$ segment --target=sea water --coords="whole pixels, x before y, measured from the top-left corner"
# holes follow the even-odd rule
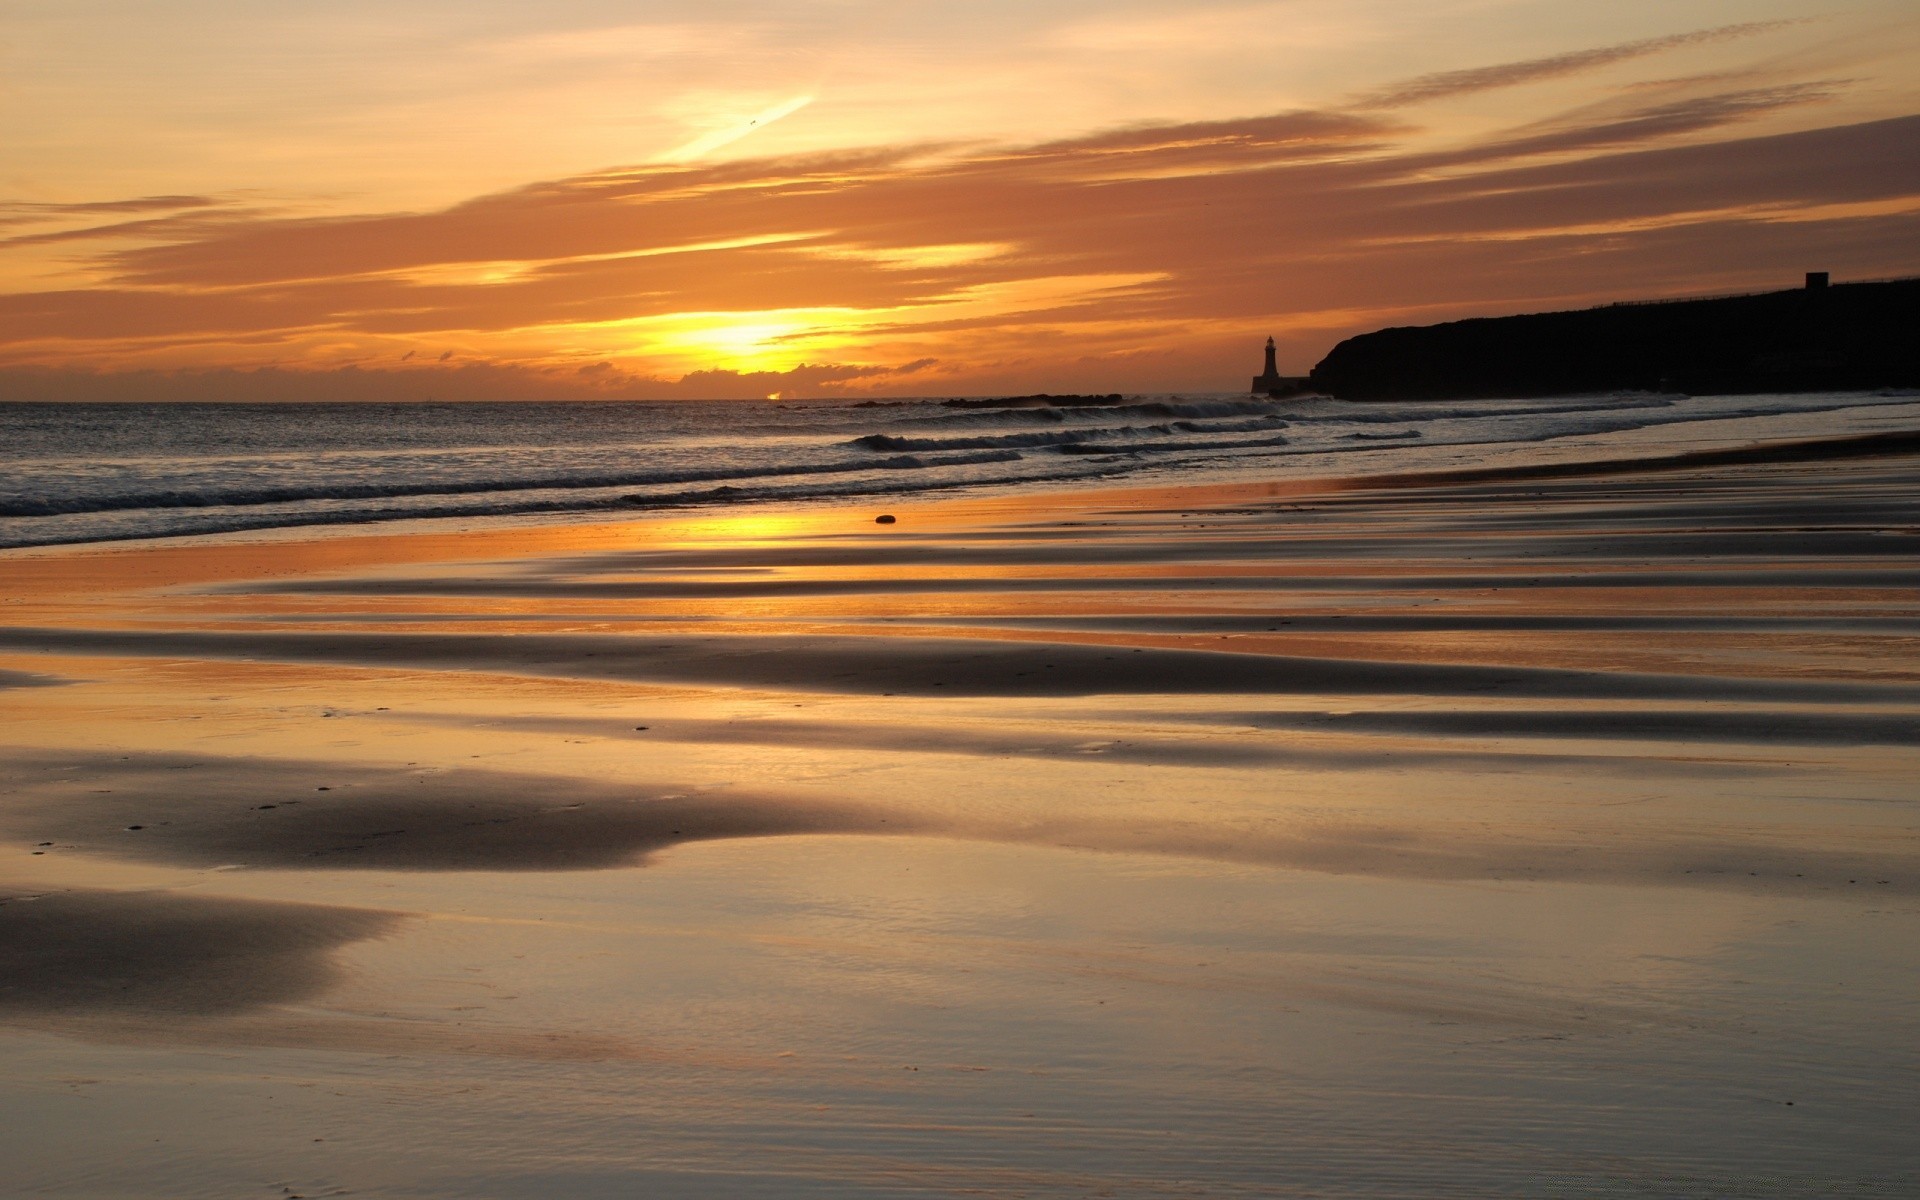
[[[1631,393],[1537,400],[1373,403],[1200,394],[1113,397],[1096,403],[932,399],[836,401],[237,404],[0,404],[0,548],[408,519],[503,517],[543,513],[620,514],[667,507],[768,501],[817,502],[970,489],[1307,478],[1507,465],[1549,454],[1657,454],[1761,439],[1836,436],[1912,426],[1920,393],[1697,397]]]

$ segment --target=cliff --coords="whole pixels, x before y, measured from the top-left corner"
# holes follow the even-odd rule
[[[1712,299],[1622,304],[1599,308],[1384,329],[1342,341],[1311,371],[1312,387],[1348,400],[1518,397],[1640,389],[1715,394],[1920,387],[1920,278]]]

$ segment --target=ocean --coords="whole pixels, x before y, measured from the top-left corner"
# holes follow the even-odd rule
[[[0,548],[400,520],[505,518],[535,514],[632,515],[653,509],[755,502],[816,503],[953,491],[1357,476],[1523,464],[1559,457],[1655,456],[1764,439],[1834,437],[1911,427],[1920,410],[1920,392],[1694,397],[1637,393],[1527,400],[1365,403],[1205,393],[1119,397],[1096,403],[940,399],[774,402],[584,402],[368,404],[0,404]]]

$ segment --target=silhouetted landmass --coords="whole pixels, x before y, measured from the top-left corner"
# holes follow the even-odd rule
[[[1636,390],[1715,394],[1845,390],[1920,386],[1920,278],[1802,289],[1728,298],[1625,304],[1585,310],[1466,320],[1430,326],[1387,328],[1341,341],[1313,370],[1310,379],[1314,388],[1348,400],[1494,398]]]

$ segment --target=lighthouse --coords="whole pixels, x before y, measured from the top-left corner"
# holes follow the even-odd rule
[[[1253,394],[1271,394],[1281,390],[1290,389],[1297,390],[1296,381],[1280,376],[1277,370],[1276,359],[1276,347],[1273,338],[1269,337],[1265,342],[1264,372],[1252,380],[1251,390]]]

